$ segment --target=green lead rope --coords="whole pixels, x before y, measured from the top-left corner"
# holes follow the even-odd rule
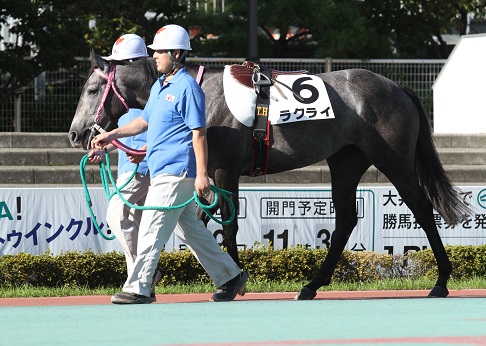
[[[101,183],[105,193],[109,201],[116,193],[125,204],[131,208],[139,210],[171,210],[185,207],[193,201],[213,220],[219,224],[224,225],[230,224],[234,219],[236,215],[236,210],[232,202],[229,197],[232,193],[226,190],[220,189],[213,185],[210,186],[215,196],[214,203],[207,205],[200,201],[196,191],[194,191],[194,196],[187,201],[179,205],[169,206],[140,206],[132,204],[124,198],[120,191],[132,180],[138,169],[138,164],[129,178],[121,187],[117,187],[110,166],[109,154],[105,150],[105,155],[106,165],[103,161],[99,162]],[[92,208],[92,202],[86,181],[86,166],[90,155],[86,154],[82,158],[80,162],[80,175],[83,186],[86,202],[94,225],[100,235],[106,240],[113,240],[115,236],[109,237],[103,233],[95,218]],[[214,208],[217,205],[220,193],[229,204],[231,209],[231,216],[227,221],[219,220],[210,213],[210,209]],[[110,189],[110,181],[113,188],[113,193]]]

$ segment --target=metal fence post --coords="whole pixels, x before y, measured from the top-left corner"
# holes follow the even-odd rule
[[[325,73],[331,72],[332,70],[332,58],[328,57],[326,57],[325,60]]]
[[[21,132],[21,94],[20,92],[16,92],[14,98],[14,124],[15,132]]]

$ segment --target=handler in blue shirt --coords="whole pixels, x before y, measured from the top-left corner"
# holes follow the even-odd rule
[[[114,139],[135,135],[147,131],[147,160],[151,178],[151,184],[146,199],[146,205],[170,206],[183,204],[192,197],[195,189],[199,197],[209,192],[210,186],[207,174],[207,152],[205,110],[205,100],[203,91],[193,78],[189,75],[183,65],[187,51],[191,49],[187,31],[178,25],[167,25],[160,29],[155,36],[153,45],[147,46],[155,51],[154,56],[158,71],[164,75],[154,83],[147,103],[141,116],[124,126],[107,133],[97,135],[92,142],[95,147],[103,148]],[[150,297],[150,280],[154,273],[163,247],[173,232],[194,250],[195,255],[217,287],[211,301],[231,301],[239,294],[243,295],[248,277],[247,273],[243,272],[227,253],[223,251],[211,233],[197,217],[195,201],[182,208],[167,210],[143,210],[138,242],[138,253],[133,270],[124,285],[123,292],[115,294],[112,298],[112,302],[118,304],[137,304],[154,302]]]

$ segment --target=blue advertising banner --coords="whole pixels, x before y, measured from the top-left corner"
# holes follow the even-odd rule
[[[87,251],[102,252],[123,251],[116,240],[105,240],[98,234],[86,203],[83,188],[19,188],[15,189],[0,189],[0,255],[21,253],[41,254],[48,250],[54,254],[69,251]],[[329,187],[306,187],[290,188],[280,187],[241,187],[239,199],[239,229],[237,241],[239,248],[247,248],[255,245],[272,246],[276,248],[289,248],[301,245],[310,249],[330,247],[332,234],[335,230],[335,212]],[[349,240],[346,249],[356,251],[371,251],[393,254],[422,250],[430,247],[425,234],[401,199],[395,188],[391,186],[359,187],[356,194],[356,208],[358,223]],[[439,214],[435,214],[436,224],[445,245],[481,245],[486,243],[486,186],[466,186],[460,188],[465,202],[469,204],[474,213],[461,224],[453,227],[446,224]],[[110,237],[111,233],[106,221],[107,198],[102,188],[91,188],[90,192],[93,205],[93,212],[102,232]],[[172,236],[166,245],[166,250],[180,250],[186,247],[177,237]],[[222,241],[222,226],[212,220],[208,226],[218,241]]]

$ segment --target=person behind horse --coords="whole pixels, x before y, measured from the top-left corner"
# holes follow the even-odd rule
[[[109,132],[97,135],[92,142],[95,147],[104,149],[108,143],[115,139],[135,135],[147,131],[147,160],[151,177],[151,184],[146,199],[146,205],[171,206],[183,204],[192,197],[195,189],[198,195],[202,196],[210,191],[210,185],[207,173],[207,151],[205,109],[205,96],[199,85],[187,72],[184,66],[186,54],[191,48],[187,31],[178,25],[167,25],[158,30],[154,38],[154,44],[147,46],[155,51],[153,56],[156,60],[157,70],[164,75],[154,83],[147,103],[140,117],[126,125]],[[243,295],[248,276],[219,245],[211,233],[197,216],[195,201],[184,207],[166,210],[143,210],[138,242],[138,255],[135,261],[134,268],[124,285],[123,292],[115,294],[112,298],[113,303],[124,304],[151,303],[150,292],[150,279],[153,275],[159,258],[164,245],[174,231],[185,243],[193,248],[195,255],[218,288],[211,297],[211,301],[232,301],[238,293]]]
[[[142,211],[138,209],[133,209],[126,205],[119,195],[115,193],[109,202],[106,219],[111,230],[123,248],[126,260],[126,267],[128,275],[132,272],[137,254],[138,235]],[[133,178],[127,183],[136,167],[136,163],[131,163],[135,158],[119,149],[118,156],[117,187],[127,184],[119,191],[123,198],[132,204],[140,206],[144,205],[145,198],[150,184],[150,178],[146,159],[139,160],[139,166]],[[125,34],[116,40],[112,49],[112,54],[104,59],[108,61],[129,61],[148,57],[145,41],[140,36],[133,34]],[[146,141],[146,132],[135,136],[124,138],[120,140],[124,145],[133,149],[145,149]],[[118,120],[118,128],[140,116],[142,110],[132,108]],[[98,163],[104,158],[104,151],[99,149],[92,149],[88,155],[90,163]],[[162,275],[161,271],[157,269],[154,274],[151,284],[151,295],[155,300],[155,288]],[[106,149],[110,152],[117,148],[111,143]]]

